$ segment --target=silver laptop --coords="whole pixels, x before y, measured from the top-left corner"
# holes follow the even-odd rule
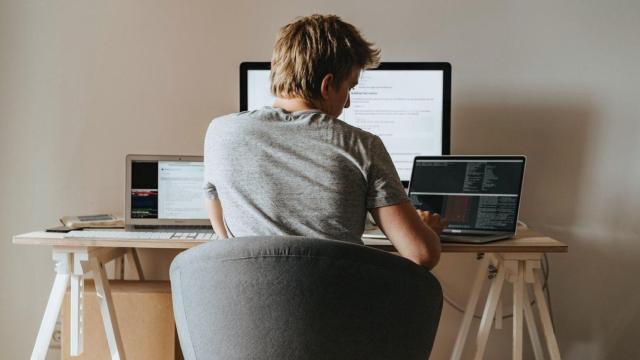
[[[484,243],[514,237],[516,230],[526,158],[522,156],[421,156],[415,158],[409,188],[409,196],[416,209],[438,213],[449,220],[449,224],[440,236],[442,242],[475,243]],[[363,237],[376,238],[385,238],[384,234],[375,228],[364,232]]]
[[[409,196],[416,209],[439,213],[449,221],[449,226],[444,229],[440,239],[444,242],[483,243],[514,237],[516,230],[526,158],[522,156],[423,156],[415,158],[409,190]]]
[[[203,180],[204,176],[203,156],[134,155],[127,155],[126,160],[125,219],[125,227],[127,231],[174,231],[211,232],[212,230],[204,204]]]

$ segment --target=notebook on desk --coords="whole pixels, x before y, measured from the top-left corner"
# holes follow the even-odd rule
[[[517,223],[526,158],[522,156],[421,156],[415,158],[409,188],[409,196],[416,209],[438,213],[449,220],[449,225],[441,235],[442,242],[483,243],[510,238],[515,235]],[[362,236],[366,238],[385,238],[384,233],[377,229],[368,228]]]

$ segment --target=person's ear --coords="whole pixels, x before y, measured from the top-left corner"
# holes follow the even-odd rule
[[[321,97],[325,100],[327,100],[329,96],[329,91],[333,86],[334,79],[334,75],[330,73],[324,76],[321,83],[320,93]]]

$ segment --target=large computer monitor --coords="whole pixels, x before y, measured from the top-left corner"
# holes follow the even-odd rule
[[[343,111],[339,119],[379,136],[387,149],[405,186],[410,180],[414,157],[421,155],[446,155],[450,153],[451,64],[441,62],[384,62],[377,68],[362,71],[358,86],[351,91],[351,106]],[[240,67],[240,111],[253,110],[272,105],[275,99],[270,90],[270,62],[243,62]]]

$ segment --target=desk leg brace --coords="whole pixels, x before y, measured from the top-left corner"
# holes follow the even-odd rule
[[[497,267],[497,274],[490,288],[489,293],[482,316],[476,342],[476,353],[474,359],[478,360],[483,359],[489,335],[494,317],[506,276],[506,272],[503,265],[499,264]]]
[[[127,250],[126,254],[126,258],[130,267],[135,270],[137,276],[139,281],[144,281],[145,279],[142,268],[137,251],[135,248],[131,248]]]
[[[83,268],[83,262],[87,261],[88,257],[87,253],[83,252],[74,252],[73,261],[73,273],[71,277],[70,306],[70,356],[80,356],[83,352],[84,328],[84,276],[85,272]]]
[[[551,360],[561,360],[559,349],[552,325],[549,311],[542,287],[543,280],[539,271],[534,271],[534,275],[535,277],[533,285],[536,302],[539,312],[543,329],[550,355]]]
[[[55,267],[56,275],[42,321],[31,356],[31,360],[44,360],[46,356],[49,345],[62,304],[66,290],[69,284],[71,265],[71,254],[64,252],[59,252],[53,251],[53,258],[56,263]]]
[[[523,305],[524,317],[534,354],[536,360],[544,360],[544,354],[539,335],[529,293],[528,287],[529,283],[532,287],[535,280],[533,273],[534,269],[540,267],[540,260],[526,260],[524,263],[524,280],[525,284],[523,294]]]
[[[524,292],[525,294],[524,269],[525,265],[524,261],[517,261],[515,265],[516,267],[514,274],[513,289],[513,327],[512,329],[513,343],[512,360],[522,360],[523,352],[524,313]]]
[[[100,305],[104,327],[111,355],[112,360],[126,360],[115,311],[108,279],[102,263],[93,255],[89,260],[89,264],[90,268],[93,273],[97,297]]]
[[[479,266],[472,288],[470,298],[466,306],[463,318],[450,359],[453,360],[461,360],[462,354],[473,317],[484,281],[487,276],[487,270],[489,263],[489,256],[484,256]]]
[[[527,289],[525,287],[524,296],[524,308],[525,322],[527,326],[528,331],[535,357],[536,360],[544,360],[544,355],[534,316],[530,299]]]
[[[115,259],[114,262],[114,272],[113,279],[124,280],[124,254],[123,256]]]

